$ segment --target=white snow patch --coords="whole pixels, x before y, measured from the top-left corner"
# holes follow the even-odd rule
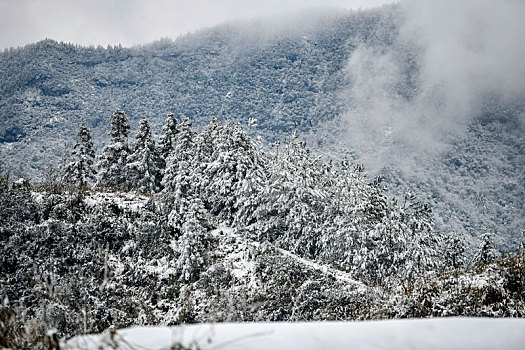
[[[525,341],[525,319],[453,318],[437,318],[435,319],[417,319],[357,322],[266,323],[233,323],[189,325],[174,327],[137,327],[118,330],[112,337],[110,332],[101,334],[75,337],[62,346],[63,349],[112,349],[116,348],[135,349],[168,349],[177,344],[190,348],[231,350],[236,349],[252,350],[261,349],[287,349],[291,350],[328,349],[441,349],[496,349],[515,350],[522,349]]]
[[[229,266],[231,272],[234,277],[240,280],[244,280],[249,275],[250,279],[248,285],[251,288],[256,288],[257,286],[255,275],[255,263],[253,253],[258,248],[258,242],[254,242],[249,239],[236,234],[234,229],[222,226],[210,232],[214,237],[219,238],[220,243],[219,244],[218,251],[226,252],[224,263]]]
[[[148,202],[148,197],[128,192],[96,192],[86,196],[84,200],[88,206],[95,206],[105,204],[116,204],[120,208],[129,210],[133,212],[139,212],[144,206]]]
[[[64,118],[57,115],[56,115],[49,119],[49,120],[47,124],[49,125],[53,125],[54,124],[59,123],[65,120]]]
[[[40,192],[31,191],[31,195],[34,201],[39,204],[43,203],[44,195]]]
[[[174,261],[169,260],[168,257],[164,256],[156,261],[156,265],[147,264],[145,270],[157,276],[161,280],[166,279],[176,274],[176,270],[174,266]],[[143,259],[139,259],[139,263],[140,261]]]
[[[280,248],[276,248],[281,254],[289,257],[315,270],[320,271],[324,274],[330,275],[331,276],[338,280],[354,286],[361,292],[366,291],[368,287],[361,282],[356,280],[349,274],[343,271],[338,270],[331,267],[327,265],[320,264],[315,262],[298,256],[286,250]]]

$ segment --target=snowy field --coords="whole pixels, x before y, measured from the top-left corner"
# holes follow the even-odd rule
[[[161,349],[180,348],[173,345],[177,345],[192,349],[242,349],[246,350],[265,349],[290,349],[294,350],[323,349],[474,349],[525,349],[525,319],[452,318],[420,319],[355,322],[268,323],[214,324],[204,324],[173,327],[136,327],[119,330],[111,337],[110,332],[99,335],[92,335],[73,338],[64,345],[63,349]]]

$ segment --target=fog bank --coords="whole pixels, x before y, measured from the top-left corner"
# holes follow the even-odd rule
[[[399,25],[399,33],[378,33],[379,40],[373,44],[360,43],[347,62],[346,73],[350,86],[341,96],[348,103],[348,111],[341,117],[345,142],[361,156],[360,160],[373,169],[388,166],[409,165],[424,154],[437,154],[447,146],[447,140],[463,132],[465,127],[488,99],[496,103],[507,104],[525,100],[525,46],[522,41],[525,30],[525,2],[513,0],[491,1],[485,0],[442,1],[405,0],[392,16]],[[381,35],[384,41],[393,40],[395,45],[381,45]]]

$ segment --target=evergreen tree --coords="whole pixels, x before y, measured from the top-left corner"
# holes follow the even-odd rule
[[[160,140],[160,152],[163,159],[167,159],[170,154],[174,148],[176,143],[176,139],[179,132],[179,126],[178,122],[173,113],[168,113],[163,130],[164,134],[162,136]]]
[[[496,252],[493,246],[491,237],[491,233],[485,233],[480,236],[481,240],[472,260],[472,266],[480,265],[484,265],[493,262],[496,258]]]
[[[58,167],[55,179],[57,180],[51,179],[50,183],[56,183],[57,187],[61,187],[65,185],[69,184],[69,180],[67,176],[66,171],[69,165],[72,161],[72,156],[70,148],[68,144],[64,143],[63,151],[62,156],[58,163]],[[49,174],[52,179],[54,174]],[[50,171],[53,172],[53,170]]]
[[[94,162],[95,154],[93,147],[92,137],[90,131],[84,123],[82,123],[79,128],[77,136],[77,140],[73,148],[71,156],[68,155],[66,150],[65,157],[70,157],[70,162],[65,166],[64,173],[64,178],[66,182],[80,187],[86,187],[90,182],[95,180],[96,171],[93,166]]]
[[[255,222],[254,226],[260,239],[267,239],[271,241],[279,238],[285,248],[300,254],[304,253],[310,257],[314,254],[318,223],[326,203],[321,193],[328,189],[321,186],[322,182],[319,178],[321,171],[317,162],[310,160],[309,151],[295,135],[285,141],[281,150],[276,148],[273,156],[268,163],[268,174],[261,188],[262,193],[255,194],[257,204],[253,206],[253,201],[245,201],[251,204],[254,209],[251,221]]]
[[[136,135],[132,154],[127,157],[126,173],[128,174],[127,183],[127,188],[137,190],[143,193],[152,193],[160,191],[160,184],[162,176],[161,162],[160,157],[151,136],[151,130],[148,122],[145,118],[140,121],[139,129]]]
[[[454,269],[458,269],[462,267],[465,263],[463,242],[462,241],[457,233],[453,233],[453,234],[447,237],[446,244],[447,245],[446,252],[446,265]]]
[[[179,255],[176,266],[180,276],[183,281],[188,282],[196,280],[199,276],[205,262],[204,254],[207,244],[207,230],[202,226],[201,222],[204,209],[202,204],[199,199],[194,199],[189,203],[187,211],[184,214],[184,222],[181,229],[182,236],[179,241]]]
[[[243,205],[246,197],[241,194],[244,181],[249,173],[256,175],[251,170],[257,169],[259,165],[257,152],[251,140],[239,124],[233,125],[228,122],[221,124],[214,118],[211,123],[207,126],[199,136],[197,144],[198,153],[201,166],[195,168],[197,173],[196,177],[199,181],[197,190],[203,201],[205,208],[227,222],[231,222],[238,208]]]
[[[194,193],[192,186],[194,182],[194,175],[193,168],[196,164],[195,153],[196,155],[195,137],[195,133],[192,129],[192,122],[186,117],[184,117],[180,126],[180,132],[173,150],[166,161],[166,167],[162,181],[164,201],[167,205],[166,208],[168,212],[170,224],[179,229],[183,221],[182,217],[187,209],[189,201],[194,197]]]
[[[105,146],[99,158],[99,174],[97,182],[97,186],[123,188],[127,182],[126,165],[129,152],[128,139],[129,129],[130,129],[127,118],[122,110],[118,109],[110,116],[110,130],[109,135],[111,138],[109,144]]]
[[[63,151],[61,159],[59,160],[58,167],[61,170],[62,174],[60,175],[63,177],[59,180],[64,180],[64,172],[66,168],[71,161],[71,151],[69,145],[66,143],[64,143]]]
[[[114,141],[127,142],[128,137],[130,128],[127,117],[123,111],[117,108],[110,118],[110,130],[109,134]]]

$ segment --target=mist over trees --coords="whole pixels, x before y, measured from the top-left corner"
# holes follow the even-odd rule
[[[0,298],[0,347],[19,348],[49,347],[42,340],[51,328],[64,337],[133,325],[171,325],[198,322],[340,320],[458,316],[525,317],[525,138],[525,98],[522,87],[521,35],[504,32],[525,23],[512,14],[507,23],[499,23],[510,2],[495,9],[493,18],[488,1],[480,7],[479,21],[461,22],[467,12],[464,3],[437,7],[408,2],[365,11],[320,13],[278,26],[262,21],[226,24],[177,38],[135,47],[84,47],[47,40],[0,53]],[[451,36],[450,21],[457,21],[465,35]],[[454,62],[459,53],[470,60]]]
[[[516,234],[523,227],[524,196],[523,111],[523,98],[502,99],[496,94],[482,94],[481,102],[463,115],[464,108],[452,109],[454,103],[463,106],[472,100],[468,94],[463,102],[449,96],[455,89],[446,89],[426,73],[429,44],[410,35],[418,32],[438,35],[418,21],[413,22],[416,12],[407,17],[406,7],[391,5],[378,9],[356,12],[320,12],[280,27],[261,21],[227,24],[200,31],[173,41],[166,39],[139,47],[84,47],[48,40],[0,53],[0,155],[16,176],[42,178],[45,169],[60,163],[64,143],[74,145],[78,126],[83,122],[90,128],[97,154],[109,138],[106,117],[118,107],[125,109],[130,125],[135,131],[144,115],[148,119],[154,140],[159,140],[166,111],[188,116],[200,129],[214,116],[244,123],[252,117],[258,120],[257,127],[250,132],[261,136],[266,147],[295,131],[307,140],[313,152],[338,160],[347,155],[352,162],[365,164],[371,176],[381,175],[399,201],[407,191],[415,189],[433,209],[433,219],[439,230],[459,232],[473,250],[479,242],[479,232],[486,230],[494,233],[494,243],[498,250],[508,249],[520,239]],[[477,65],[466,67],[478,81],[499,81],[508,74],[497,75],[498,70],[482,69]],[[494,36],[490,36],[486,50],[471,52],[460,42],[463,53],[472,55],[480,65],[490,61]],[[452,48],[458,39],[444,35],[442,44]],[[514,21],[483,32],[485,36],[498,30],[505,31]],[[509,50],[516,37],[512,32],[502,43]],[[490,24],[502,17],[488,18],[485,7],[481,14]],[[499,62],[507,62],[516,52],[506,52]],[[469,80],[453,85],[469,91]],[[461,4],[455,4],[459,9],[453,19],[466,14]],[[483,33],[473,27],[462,28],[467,32]],[[446,22],[445,8],[436,11]],[[463,63],[446,64],[451,71]],[[508,88],[519,86],[514,78]],[[432,65],[431,72],[440,72]],[[502,5],[496,12],[507,9]]]

